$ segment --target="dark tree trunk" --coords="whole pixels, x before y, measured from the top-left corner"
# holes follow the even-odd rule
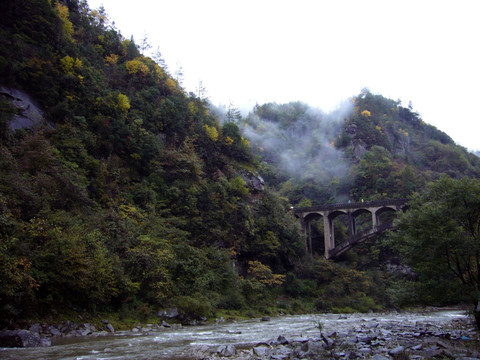
[[[474,311],[474,315],[476,322],[477,328],[480,329],[480,291],[479,293],[476,307]]]

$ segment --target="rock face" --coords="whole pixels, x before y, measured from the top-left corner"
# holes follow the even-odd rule
[[[0,96],[10,100],[13,105],[18,109],[18,112],[9,123],[9,128],[13,131],[21,129],[30,129],[43,126],[53,128],[53,125],[45,120],[43,112],[29,95],[22,91],[5,87],[0,87]]]
[[[243,170],[240,174],[241,178],[245,181],[246,185],[250,190],[250,191],[259,193],[264,191],[264,179],[259,175],[249,171]]]

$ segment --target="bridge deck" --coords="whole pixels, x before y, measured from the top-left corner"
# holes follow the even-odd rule
[[[345,203],[329,204],[322,205],[310,207],[294,208],[294,212],[299,213],[305,212],[320,211],[342,209],[354,209],[368,207],[376,207],[398,205],[404,205],[409,201],[406,199],[395,199],[393,200],[381,200],[377,201]]]

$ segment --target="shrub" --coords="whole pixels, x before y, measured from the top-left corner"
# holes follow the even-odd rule
[[[192,320],[197,320],[214,316],[213,309],[211,304],[208,299],[204,296],[199,294],[195,294],[194,296],[179,296],[174,298],[173,302],[178,309],[181,318],[183,322],[188,322]]]

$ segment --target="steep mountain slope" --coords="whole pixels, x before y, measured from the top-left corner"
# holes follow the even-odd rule
[[[47,313],[53,308],[70,309],[110,309],[134,312],[176,305],[186,317],[213,315],[211,309],[243,307],[251,296],[263,298],[278,282],[271,269],[286,271],[302,253],[297,223],[286,211],[288,203],[276,194],[263,188],[248,142],[233,122],[222,123],[208,109],[206,100],[185,92],[166,70],[150,58],[143,56],[134,42],[124,38],[108,22],[104,13],[90,10],[84,1],[21,0],[0,3],[0,84],[3,89],[0,98],[0,236],[0,303],[2,320]],[[43,120],[19,123],[16,119],[27,116],[27,107],[36,106]],[[233,260],[241,266],[238,274],[231,265]]]

